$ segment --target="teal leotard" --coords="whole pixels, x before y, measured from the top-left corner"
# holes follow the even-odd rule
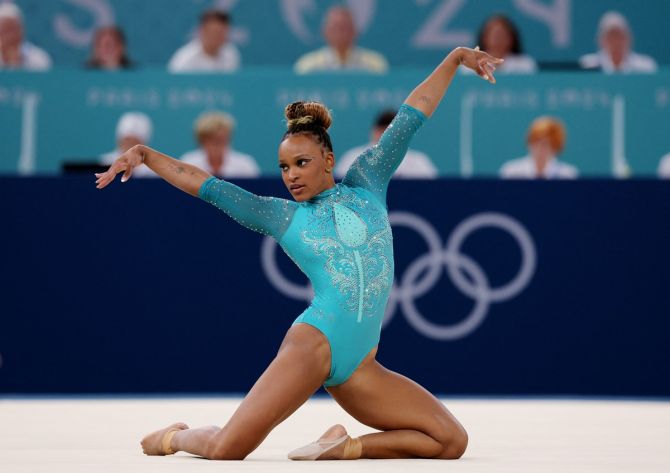
[[[357,158],[341,183],[304,202],[297,202],[271,197],[256,196],[226,181],[211,177],[202,184],[198,196],[222,210],[242,225],[276,239],[285,252],[311,281],[315,294],[310,306],[293,322],[313,325],[327,337],[331,350],[331,371],[324,385],[333,386],[345,382],[369,352],[378,344],[383,317],[394,274],[392,235],[386,208],[386,191],[392,175],[404,157],[411,139],[426,119],[421,111],[404,104],[377,144]]]

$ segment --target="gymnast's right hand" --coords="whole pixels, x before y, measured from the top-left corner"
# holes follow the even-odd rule
[[[123,172],[121,182],[125,182],[131,177],[133,169],[143,163],[143,155],[142,145],[136,145],[125,152],[118,158],[113,163],[107,171],[103,173],[96,173],[96,186],[98,189],[102,189],[111,183],[115,178],[117,174]]]

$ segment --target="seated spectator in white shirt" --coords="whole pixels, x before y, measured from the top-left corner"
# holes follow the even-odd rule
[[[380,113],[376,118],[370,132],[370,142],[364,145],[352,149],[346,152],[336,160],[335,173],[335,177],[342,178],[344,176],[357,157],[377,143],[386,129],[391,123],[397,112],[394,110],[387,110]],[[411,149],[408,149],[403,160],[394,174],[392,178],[425,179],[433,179],[438,177],[438,171],[428,156],[422,152]]]
[[[522,43],[520,34],[517,28],[511,20],[503,15],[495,15],[488,18],[480,29],[478,37],[478,44],[481,49],[494,56],[505,60],[504,63],[496,66],[496,73],[523,74],[532,74],[538,71],[537,65],[535,60],[531,57],[523,53]],[[460,70],[473,73],[472,69],[460,68]]]
[[[229,35],[231,19],[228,13],[215,10],[208,10],[201,15],[197,38],[193,40],[175,52],[168,64],[168,71],[175,73],[204,72],[234,72],[240,68],[240,54],[236,46],[229,42]]]
[[[655,73],[658,68],[656,61],[650,56],[639,54],[632,51],[633,36],[626,17],[617,12],[611,11],[604,14],[599,23],[598,34],[599,52],[585,55],[580,58],[580,66],[585,69],[600,70],[605,73]]]
[[[564,149],[566,137],[565,128],[560,121],[552,117],[541,117],[533,121],[528,132],[527,143],[530,154],[522,158],[510,161],[504,164],[500,171],[500,177],[508,179],[574,179],[578,177],[578,171],[574,166],[558,161],[557,157]]]
[[[122,115],[117,123],[116,132],[116,147],[115,149],[100,156],[100,164],[106,165],[110,165],[122,154],[129,149],[138,144],[148,145],[151,139],[153,126],[150,118],[145,114],[141,112],[127,112]],[[138,176],[141,174],[147,174],[141,169],[151,170],[145,166],[140,166],[133,171],[133,176]]]
[[[42,71],[50,69],[51,65],[51,58],[44,50],[24,40],[23,16],[20,9],[13,3],[2,3],[0,6],[0,70],[5,69],[20,69],[32,71]]]
[[[115,149],[100,156],[100,164],[106,165],[110,165],[120,156],[126,151],[138,144],[149,145],[152,136],[153,128],[151,119],[145,113],[133,111],[135,112],[127,112],[122,115],[117,123],[116,132],[116,147]],[[133,178],[148,177],[161,177],[147,166],[141,165],[133,170]]]
[[[295,72],[299,74],[328,71],[355,71],[375,73],[385,73],[389,70],[388,63],[384,56],[377,52],[356,46],[357,32],[352,13],[347,7],[335,6],[328,10],[322,30],[322,35],[327,43],[325,47],[306,54],[299,58],[294,67]]]
[[[260,170],[254,158],[249,155],[234,150],[231,145],[235,123],[233,118],[228,114],[223,112],[208,112],[197,118],[194,129],[195,137],[199,145],[198,149],[186,153],[179,158],[185,162],[196,166],[216,176],[224,178],[254,178],[260,176]]]
[[[664,156],[661,160],[659,164],[658,171],[658,176],[663,179],[670,179],[670,153]]]

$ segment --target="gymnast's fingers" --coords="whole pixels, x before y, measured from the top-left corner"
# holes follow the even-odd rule
[[[116,161],[106,172],[102,173],[96,182],[98,184],[96,188],[101,189],[108,185],[114,180],[117,173],[122,171],[121,167]]]
[[[477,60],[476,65],[475,72],[483,79],[488,81],[489,77],[487,71],[484,69],[483,64],[478,61]]]
[[[505,59],[495,57],[483,51],[478,52],[487,62],[492,64],[495,65],[499,65],[503,63]]]
[[[134,166],[128,165],[126,170],[121,178],[121,182],[124,183],[129,180],[132,175],[133,167]]]
[[[113,177],[110,178],[109,176],[105,175],[98,180],[96,188],[101,189],[107,186],[113,179]]]
[[[496,68],[494,64],[490,62],[486,59],[480,59],[477,63],[479,68],[482,72],[481,77],[493,84],[497,83],[493,74]]]
[[[490,83],[495,84],[496,80],[494,76],[495,66],[494,66],[487,62],[487,63],[484,64],[483,68],[486,72],[488,76],[488,79]]]

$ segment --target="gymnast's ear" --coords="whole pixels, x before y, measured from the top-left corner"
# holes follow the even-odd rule
[[[324,157],[326,164],[326,172],[331,173],[335,165],[335,157],[333,152],[332,151],[326,150],[324,156]]]

